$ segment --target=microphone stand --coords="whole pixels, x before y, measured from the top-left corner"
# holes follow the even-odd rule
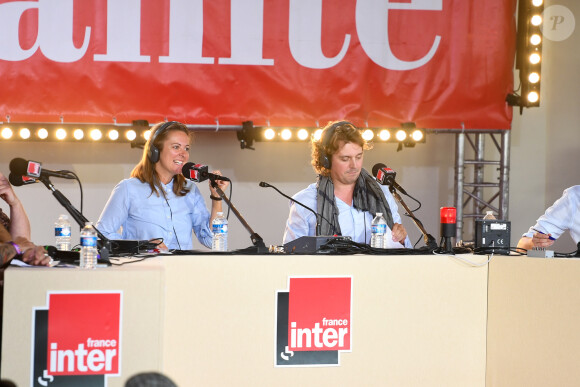
[[[84,227],[85,223],[89,221],[83,214],[72,205],[65,195],[55,188],[48,177],[42,176],[38,178],[52,193],[57,200],[68,212],[81,228]],[[99,253],[100,257],[99,260],[110,265],[109,257],[111,250],[111,245],[110,240],[103,235],[96,227],[93,227],[96,231],[99,237],[98,246],[99,244]]]
[[[225,194],[217,184],[215,176],[211,176],[209,177],[211,185],[216,191],[220,197],[224,200],[250,235],[250,238],[253,244],[255,253],[259,254],[268,253],[269,249],[265,245],[261,236],[255,232],[250,226]]]
[[[315,228],[316,232],[316,236],[320,236],[321,232],[321,221],[322,215],[319,214],[309,207],[287,195],[274,186],[268,183],[264,182],[260,182],[259,185],[261,187],[267,187],[272,188],[278,192],[279,194],[292,202],[297,204],[311,212],[315,215],[316,219],[316,224]]]
[[[398,202],[402,205],[413,221],[422,233],[424,237],[424,241],[429,250],[434,250],[438,248],[437,242],[433,236],[427,233],[421,222],[417,219],[398,193],[395,189],[392,184],[389,184],[389,190],[393,195]]]

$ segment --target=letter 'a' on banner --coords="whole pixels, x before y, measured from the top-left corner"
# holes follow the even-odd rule
[[[351,352],[352,325],[351,316],[352,290],[352,277],[290,277],[289,282],[289,292],[277,292],[277,313],[276,366],[308,366],[339,365],[339,352]]]
[[[516,34],[515,15],[517,0],[425,1],[257,1],[247,0],[214,2],[197,0],[133,1],[88,1],[6,1],[0,3],[2,34],[0,41],[0,73],[5,75],[0,94],[0,114],[11,122],[50,123],[130,123],[134,120],[160,121],[167,117],[192,125],[238,125],[250,119],[257,126],[315,126],[344,117],[358,124],[373,127],[399,127],[401,122],[415,122],[419,127],[437,129],[510,129],[513,108],[505,103],[506,95],[512,92]]]

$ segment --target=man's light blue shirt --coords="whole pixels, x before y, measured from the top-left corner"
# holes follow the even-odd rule
[[[374,215],[366,211],[361,211],[335,197],[339,213],[338,219],[342,235],[351,237],[353,241],[360,243],[370,243],[371,234],[370,229]],[[292,241],[302,236],[316,236],[316,218],[315,214],[304,208],[290,201],[290,213],[286,225],[283,241],[285,243]],[[316,183],[313,183],[292,197],[298,201],[316,211],[317,205],[317,192]],[[394,223],[402,223],[401,218],[398,212],[398,207],[394,198],[385,186],[381,186],[390,209]],[[412,249],[412,245],[407,235],[404,246]]]
[[[536,224],[531,228],[522,236],[532,238],[535,232],[532,228],[536,229],[547,234],[551,234],[556,240],[568,229],[572,238],[576,243],[580,242],[580,185],[576,185],[564,190],[563,195],[538,219]]]
[[[122,181],[115,187],[96,225],[97,229],[110,239],[127,239],[146,240],[162,238],[166,246],[170,249],[193,250],[192,230],[201,243],[207,247],[211,247],[212,239],[212,234],[209,224],[210,214],[207,209],[198,188],[189,180],[185,187],[191,191],[184,196],[176,196],[172,190],[173,181],[163,186],[167,199],[152,193],[148,183],[142,183],[138,178],[131,178]],[[122,233],[118,232],[122,227]]]

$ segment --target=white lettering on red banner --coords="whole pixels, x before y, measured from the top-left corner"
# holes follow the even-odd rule
[[[421,128],[509,129],[512,112],[504,97],[513,90],[513,61],[515,50],[515,0],[477,0],[462,2],[445,2],[441,0],[291,0],[287,2],[265,2],[261,0],[170,0],[145,2],[141,0],[52,0],[22,1],[0,0],[0,22],[3,28],[0,43],[0,74],[10,74],[10,81],[3,84],[4,98],[0,98],[0,114],[10,115],[13,122],[56,122],[62,116],[65,122],[121,122],[144,119],[156,122],[168,117],[192,124],[238,124],[248,119],[260,124],[303,126],[343,118],[371,126],[399,126],[401,122],[414,122]]]

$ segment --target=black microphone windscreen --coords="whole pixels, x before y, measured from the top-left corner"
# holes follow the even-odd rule
[[[379,170],[380,169],[388,167],[385,164],[381,163],[376,163],[372,168],[372,175],[376,177]]]
[[[189,176],[189,172],[191,169],[195,164],[191,162],[189,162],[185,164],[184,165],[182,168],[182,174],[188,176]]]
[[[14,186],[20,186],[24,185],[23,176],[21,175],[16,175],[11,172],[9,175],[9,182]]]
[[[21,175],[19,176],[25,175],[27,174],[28,162],[25,160],[21,158],[15,158],[10,161],[9,167],[10,171],[16,175]]]
[[[262,181],[262,182],[259,183],[259,186],[262,187],[270,187],[270,184],[267,183]]]

